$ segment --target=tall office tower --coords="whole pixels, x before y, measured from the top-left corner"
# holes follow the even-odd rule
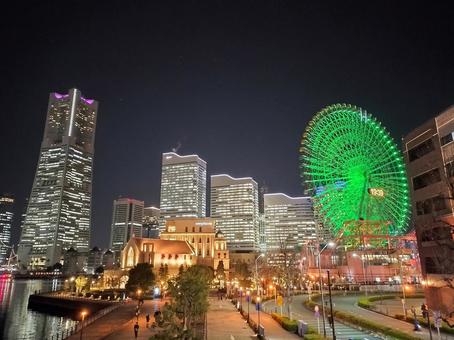
[[[144,207],[144,202],[138,200],[127,198],[118,198],[120,199],[114,200],[111,230],[111,236],[110,249],[115,252],[116,260],[118,260],[120,253],[131,237],[142,237],[142,230]]]
[[[159,225],[160,213],[160,209],[152,206],[148,207],[144,207],[143,219],[143,228],[142,237],[147,238],[159,238]]]
[[[9,253],[11,237],[12,222],[14,214],[13,213],[14,198],[11,195],[5,194],[0,197],[0,264],[5,264]]]
[[[38,163],[33,185],[29,200],[18,251],[18,255],[22,265],[33,267],[48,266],[60,261],[62,251],[73,247],[80,251],[88,251],[90,230],[94,146],[96,121],[98,104],[95,100],[84,98],[79,90],[71,89],[68,94],[50,93],[45,129]]]
[[[178,217],[206,217],[206,162],[196,155],[181,156],[175,153],[171,152],[162,154],[161,194],[160,198],[161,232],[165,227],[165,220]]]
[[[403,138],[404,157],[406,162],[411,194],[413,222],[416,230],[421,266],[426,285],[426,298],[430,308],[441,310],[444,315],[454,315],[454,289],[448,287],[445,283],[454,280],[454,202],[453,198],[454,176],[454,106],[453,106],[415,129]]]
[[[316,226],[310,197],[291,197],[282,193],[271,193],[264,195],[264,202],[266,245],[267,252],[273,253],[277,253],[284,250],[295,249],[296,246],[300,246],[317,239]]]
[[[227,240],[228,249],[233,252],[245,252],[258,251],[260,247],[259,232],[259,213],[258,184],[251,177],[239,178],[233,178],[228,175],[223,174],[211,176],[211,217],[215,219],[217,230],[221,230]]]

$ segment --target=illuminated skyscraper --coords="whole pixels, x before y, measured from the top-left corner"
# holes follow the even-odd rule
[[[234,178],[228,175],[223,174],[211,176],[211,212],[210,216],[216,220],[216,225],[217,229],[222,231],[227,241],[228,249],[234,252],[244,252],[257,251],[259,248],[259,215],[258,184],[251,177],[239,178]]]
[[[165,221],[170,218],[183,217],[206,217],[206,162],[196,155],[181,156],[175,153],[171,152],[162,154],[161,197],[160,195],[160,202],[161,230],[165,228]]]
[[[34,181],[28,204],[27,211],[18,251],[19,259],[22,265],[27,265],[31,267],[39,267],[52,265],[60,260],[63,250],[73,247],[80,251],[88,251],[90,230],[93,163],[95,132],[98,103],[94,100],[84,98],[79,90],[71,89],[68,94],[50,93],[46,124]]]
[[[14,198],[11,196],[7,194],[0,196],[0,256],[0,264],[4,264],[9,254],[9,249],[11,237],[11,232],[13,216],[14,216],[13,212]]]
[[[266,248],[267,252],[277,252],[287,249],[294,249],[296,246],[304,244],[317,239],[316,229],[316,225],[312,208],[311,197],[291,197],[282,193],[271,193],[264,196],[265,232]]]
[[[127,198],[120,198],[115,200],[113,206],[113,212],[111,230],[111,237],[110,248],[115,254],[117,261],[121,251],[132,236],[143,238],[142,231],[144,208],[144,202],[138,200]]]

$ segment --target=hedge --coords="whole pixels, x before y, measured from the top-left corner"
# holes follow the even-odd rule
[[[298,323],[296,320],[292,320],[287,317],[276,313],[272,313],[271,315],[273,319],[277,321],[282,327],[283,328],[288,331],[293,333],[297,333],[298,329]]]

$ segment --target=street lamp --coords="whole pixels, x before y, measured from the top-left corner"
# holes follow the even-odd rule
[[[321,271],[321,253],[328,247],[332,248],[336,245],[333,241],[329,241],[318,253],[318,262],[319,280],[320,292],[322,300],[322,316],[323,324],[324,336],[326,339],[325,313],[325,306],[323,289],[323,285]]]
[[[361,260],[363,273],[363,277],[365,288],[365,295],[368,296],[368,291],[366,277],[366,273],[365,268],[364,261],[361,256],[360,256],[356,253],[352,253],[353,257],[357,257]]]
[[[263,254],[261,254],[256,258],[255,262],[256,276],[255,280],[257,292],[257,295],[259,295],[258,282],[258,260],[260,257],[264,257],[266,255],[262,253]]]
[[[260,334],[260,298],[258,295],[256,299],[257,303],[258,319],[257,333]]]
[[[250,297],[250,292],[248,289],[246,292],[247,297],[246,297],[248,309],[247,320],[248,324],[249,322],[249,313]]]
[[[83,310],[81,313],[81,328],[80,339],[82,340],[83,332],[84,321],[86,314],[87,316],[87,311]]]
[[[138,322],[139,314],[140,298],[141,293],[142,295],[142,291],[143,290],[139,289],[137,291],[137,297],[138,301],[136,313],[137,322]]]
[[[240,287],[240,310],[242,315],[243,309],[242,305],[243,295],[243,289],[244,288]]]

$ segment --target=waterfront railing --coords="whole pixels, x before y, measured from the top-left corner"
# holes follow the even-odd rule
[[[88,317],[84,320],[69,328],[67,328],[49,338],[49,340],[62,340],[67,339],[71,336],[79,332],[84,328],[91,324],[98,319],[102,317],[111,312],[120,306],[120,304],[114,304],[100,310],[96,313]]]

